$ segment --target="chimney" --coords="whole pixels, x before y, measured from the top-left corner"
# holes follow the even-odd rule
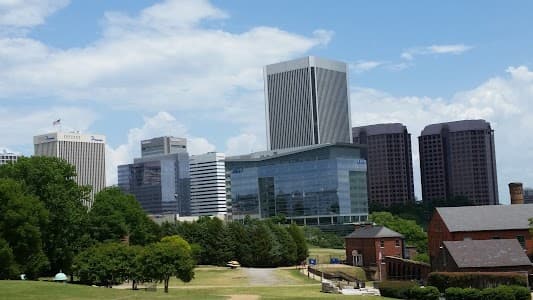
[[[523,187],[522,183],[518,182],[511,182],[513,183],[509,183],[509,187],[511,202],[512,205],[517,204],[524,204],[524,198]]]

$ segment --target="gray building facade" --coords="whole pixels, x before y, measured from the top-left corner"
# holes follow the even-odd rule
[[[492,205],[499,204],[494,139],[494,132],[489,123],[483,120],[465,120],[460,121],[428,125],[424,128],[419,139],[420,166],[421,172],[422,194],[424,201],[445,200],[457,197],[464,197],[476,205]]]
[[[266,218],[278,215],[283,215],[296,224],[318,225],[339,224],[366,221],[368,214],[368,202],[366,180],[366,161],[361,158],[360,147],[352,144],[324,144],[273,151],[259,152],[241,156],[226,157],[226,169],[228,180],[231,184],[231,203],[233,220],[243,219],[248,215],[254,218]]]
[[[367,162],[368,195],[370,203],[388,207],[392,205],[398,205],[410,203],[414,203],[415,199],[414,192],[411,140],[411,136],[404,124],[394,123],[388,124],[378,124],[352,128],[352,135],[354,144],[360,144],[366,146],[362,151],[362,156]]]
[[[118,165],[118,186],[125,192],[134,195],[142,207],[148,214],[155,215],[159,215],[176,214],[182,216],[190,215],[190,199],[189,156],[186,150],[186,140],[172,137],[161,137],[148,140],[141,141],[142,157],[134,159],[134,164]],[[168,141],[179,140],[179,147],[171,147]]]
[[[524,204],[533,204],[533,188],[524,188]]]
[[[304,58],[268,65],[264,68],[267,132],[267,147],[271,150],[288,148],[328,143],[351,143],[351,135],[350,106],[348,86],[348,71],[346,63],[310,56]]]

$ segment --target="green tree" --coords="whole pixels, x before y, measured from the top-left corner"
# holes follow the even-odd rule
[[[175,276],[186,283],[193,279],[194,273],[195,262],[192,256],[192,252],[191,247],[188,242],[178,236],[170,236],[164,238],[159,242],[146,246],[140,257],[140,263],[143,267],[143,278],[164,282],[164,287],[165,293],[168,293],[168,286],[170,277]]]
[[[11,179],[0,179],[0,241],[4,241],[0,245],[2,260],[3,278],[9,278],[15,270],[25,273],[28,278],[32,279],[37,277],[41,271],[45,270],[49,263],[47,258],[43,251],[43,246],[41,229],[47,225],[48,219],[48,212],[35,196],[29,195],[21,184]]]
[[[369,216],[369,220],[375,222],[376,224],[385,226],[404,235],[407,245],[414,245],[417,249],[419,253],[427,253],[428,245],[427,234],[415,221],[403,219],[399,217],[395,216],[388,212],[374,212]]]
[[[291,235],[294,242],[295,242],[296,248],[296,260],[297,262],[301,262],[306,260],[309,254],[307,243],[305,240],[305,236],[303,230],[295,224],[291,224],[287,229],[289,234]]]
[[[109,287],[115,284],[119,284],[128,279],[137,280],[139,276],[139,266],[136,255],[138,254],[139,250],[122,243],[103,243],[91,247],[83,251],[76,256],[74,260],[73,267],[74,272],[79,278],[81,282],[88,284],[94,284]]]
[[[123,193],[118,187],[111,187],[100,191],[96,196],[92,208],[89,213],[89,225],[92,238],[99,242],[114,241],[120,241],[123,237],[128,237],[131,244],[144,245],[156,241],[158,236],[157,225],[151,220],[148,217],[134,196]]]
[[[74,255],[87,246],[88,237],[86,229],[87,208],[82,204],[88,200],[90,187],[81,187],[73,180],[76,176],[75,168],[62,159],[50,157],[33,156],[35,157],[23,157],[13,164],[1,165],[0,170],[0,178],[10,178],[23,183],[28,192],[38,197],[49,213],[49,222],[40,227],[41,229],[44,252],[48,258],[50,265],[50,275],[60,270],[69,273]],[[14,253],[18,252],[14,249]]]
[[[0,239],[0,279],[12,279],[16,278],[16,275],[20,273],[11,248],[10,248],[8,243],[4,239]]]

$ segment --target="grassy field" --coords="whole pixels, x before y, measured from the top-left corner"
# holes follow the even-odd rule
[[[346,254],[344,249],[335,249],[323,248],[309,247],[309,258],[316,258],[318,259],[318,263],[328,263],[330,262],[330,258],[338,258],[342,260],[346,258]]]
[[[200,267],[195,270],[196,274],[195,278],[192,282],[185,284],[176,280],[171,282],[169,294],[164,294],[161,287],[156,292],[134,291],[115,288],[111,289],[78,285],[31,281],[0,281],[0,300],[15,299],[28,300],[45,299],[49,300],[118,299],[122,300],[137,299],[229,299],[237,300],[252,299],[352,299],[356,300],[371,299],[379,300],[387,298],[373,297],[364,297],[336,295],[321,293],[319,283],[301,274],[294,268],[281,268],[272,271],[280,282],[275,285],[268,285],[250,286],[245,268],[233,270],[214,267]]]

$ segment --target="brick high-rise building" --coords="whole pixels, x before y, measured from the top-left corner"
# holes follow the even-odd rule
[[[367,160],[368,196],[370,203],[382,205],[386,207],[396,204],[403,204],[415,202],[413,179],[412,155],[411,146],[411,136],[407,129],[403,124],[395,123],[389,124],[379,124],[352,128],[353,143],[365,145],[368,147],[362,149],[362,157]]]
[[[428,125],[423,130],[419,139],[420,165],[421,171],[422,195],[424,201],[447,200],[456,197],[465,197],[475,205],[490,205],[499,204],[497,182],[495,148],[494,143],[494,132],[489,123],[483,120],[465,120],[461,121]]]

